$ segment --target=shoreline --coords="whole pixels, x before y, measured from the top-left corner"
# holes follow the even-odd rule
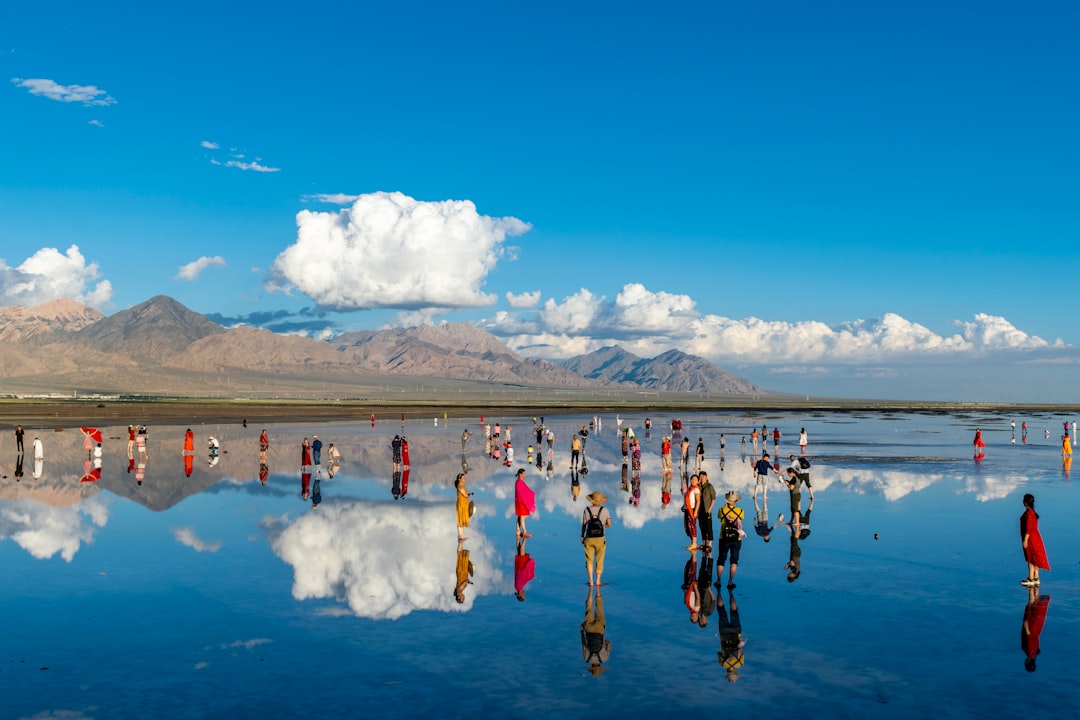
[[[664,414],[687,412],[738,413],[752,415],[800,412],[807,413],[913,412],[938,413],[1057,413],[1080,414],[1080,405],[1062,405],[826,399],[759,398],[733,397],[704,399],[645,398],[615,402],[599,400],[551,403],[493,401],[489,398],[473,397],[447,402],[434,399],[401,402],[389,399],[354,401],[291,400],[285,401],[202,399],[146,400],[0,400],[0,425],[55,428],[140,423],[183,424],[195,421],[264,423],[283,422],[367,420],[372,414],[381,419],[404,415],[407,419],[437,417],[455,418],[487,416],[576,414],[583,413],[644,412]]]

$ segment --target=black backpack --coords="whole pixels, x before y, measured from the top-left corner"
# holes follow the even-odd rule
[[[718,515],[722,521],[721,532],[720,536],[722,540],[732,542],[738,541],[742,538],[739,534],[738,517],[733,511],[730,517],[726,508],[729,507],[725,504],[718,513]]]
[[[808,470],[811,466],[810,460],[804,456],[799,456],[798,460],[800,467],[804,470]]]
[[[589,518],[586,522],[585,527],[585,538],[591,538],[604,537],[604,526],[603,522],[600,518],[601,513],[604,509],[602,505],[600,510],[593,514],[591,507],[586,510],[589,514]]]

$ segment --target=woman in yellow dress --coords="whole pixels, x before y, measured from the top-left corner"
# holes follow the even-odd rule
[[[1067,431],[1063,436],[1062,441],[1062,453],[1063,457],[1072,457],[1072,447],[1070,437]]]
[[[466,477],[466,473],[459,473],[455,481],[455,486],[457,491],[456,502],[457,526],[458,540],[463,541],[467,539],[463,530],[469,526],[470,515],[469,506],[472,493],[468,492],[465,481]]]

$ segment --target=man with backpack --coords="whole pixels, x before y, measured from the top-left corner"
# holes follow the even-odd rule
[[[810,498],[813,501],[814,495],[810,481],[810,470],[811,464],[808,458],[801,456],[797,457],[793,454],[789,456],[790,462],[789,469],[794,471],[798,481],[805,485],[809,492]]]
[[[586,496],[591,504],[583,511],[581,531],[581,540],[584,547],[587,572],[590,586],[600,586],[606,550],[606,528],[611,527],[611,516],[604,504],[608,501],[607,497],[599,491],[595,491]]]
[[[725,503],[718,512],[718,516],[722,521],[716,561],[717,577],[717,586],[719,588],[725,562],[729,562],[729,567],[727,588],[733,590],[736,586],[734,579],[737,569],[741,546],[741,540],[745,533],[742,528],[742,522],[744,518],[743,510],[735,506],[741,498],[741,494],[736,491],[729,491],[725,496]]]

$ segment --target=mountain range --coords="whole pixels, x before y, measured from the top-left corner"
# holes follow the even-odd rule
[[[765,394],[761,389],[699,357],[672,350],[650,359],[641,358],[615,345],[559,363],[521,356],[492,335],[465,322],[343,333],[327,341],[243,326],[228,329],[171,298],[160,295],[109,316],[71,300],[56,300],[28,309],[18,306],[0,307],[0,394],[112,392],[199,396],[254,393],[325,397],[346,395],[362,386],[395,386],[428,378],[450,388],[487,384],[555,388],[612,388],[733,395]]]

